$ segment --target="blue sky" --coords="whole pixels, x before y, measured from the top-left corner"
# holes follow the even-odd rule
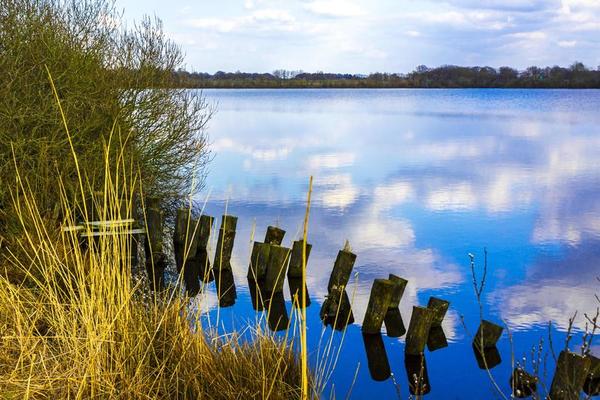
[[[166,33],[184,49],[187,69],[206,72],[227,71],[270,72],[276,69],[361,73],[378,72],[409,72],[420,64],[435,66],[446,64],[526,67],[532,65],[568,65],[577,59],[594,68],[600,66],[600,0],[449,0],[445,1],[409,0],[225,0],[217,1],[165,0],[116,0],[117,8],[124,9],[127,20],[139,20],[144,14],[155,15],[162,19]]]

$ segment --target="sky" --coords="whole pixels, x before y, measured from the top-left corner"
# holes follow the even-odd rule
[[[531,66],[571,65],[575,60],[595,69],[600,66],[600,0],[285,0],[223,0],[219,1],[163,0],[115,0],[129,24],[147,15],[156,16],[163,21],[165,33],[183,48],[185,55],[185,69],[213,73],[217,71],[271,72],[277,69],[352,73],[393,72],[401,73],[410,72],[418,65],[433,67],[447,64],[501,67],[506,65],[521,69]]]

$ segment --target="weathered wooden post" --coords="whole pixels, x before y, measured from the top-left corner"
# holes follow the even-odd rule
[[[267,294],[275,293],[279,293],[283,291],[283,286],[286,274],[286,269],[288,262],[290,253],[290,249],[288,248],[272,244],[270,243],[269,258],[264,280],[264,288]]]
[[[211,282],[214,278],[213,270],[212,270],[208,253],[208,245],[214,220],[214,217],[207,215],[200,215],[197,250],[195,262],[198,264],[199,276],[203,282]]]
[[[248,279],[251,279],[256,282],[260,282],[264,280],[266,273],[269,260],[270,250],[270,245],[265,243],[258,242],[254,242],[249,266],[247,276]]]
[[[175,224],[173,239],[173,246],[177,270],[180,275],[183,271],[183,281],[184,279],[187,294],[192,297],[198,294],[200,290],[199,279],[199,267],[195,260],[198,248],[199,236],[199,221],[191,217],[191,209],[181,208],[177,210]]]
[[[429,381],[425,356],[422,354],[405,354],[405,365],[409,386],[409,391],[411,395],[420,396],[428,394],[431,390],[430,382]]]
[[[433,311],[432,324],[433,327],[440,327],[446,314],[450,304],[448,301],[434,297],[430,297],[428,304],[428,308]]]
[[[293,243],[287,275],[289,287],[293,305],[300,308],[302,306],[301,291],[304,290],[306,307],[310,306],[310,299],[307,287],[302,281],[303,257],[302,253],[304,241],[303,240],[293,241]],[[312,244],[306,243],[306,264],[308,260],[312,246]]]
[[[408,281],[393,274],[389,274],[389,280],[395,285],[388,309],[385,316],[384,321],[388,337],[401,337],[407,332],[399,309],[399,305]]]
[[[266,300],[265,305],[268,313],[267,318],[269,328],[273,331],[277,331],[286,330],[289,325],[289,319],[284,299],[283,292],[275,292]]]
[[[286,231],[277,227],[273,226],[268,226],[265,236],[265,238],[264,243],[269,244],[281,245],[282,242],[285,235]]]
[[[433,316],[431,310],[423,307],[413,306],[413,309],[406,338],[405,353],[411,355],[418,355],[423,353],[428,340],[429,331],[431,327],[431,323]]]
[[[154,291],[164,288],[163,274],[166,267],[166,257],[163,251],[163,214],[159,207],[159,199],[155,198],[148,198],[146,202],[146,232],[147,232],[145,244],[146,262],[146,269],[151,282],[151,286]]]
[[[537,385],[538,379],[532,375],[528,373],[521,367],[516,367],[513,371],[509,382],[511,387],[513,396],[519,398],[525,398],[530,396],[534,394],[537,390]]]
[[[237,217],[230,215],[223,215],[216,248],[215,258],[213,266],[216,286],[219,299],[219,305],[222,307],[227,307],[235,304],[237,296],[232,269],[230,262],[232,254],[236,231]]]
[[[374,334],[370,334],[362,333],[366,353],[369,371],[373,380],[378,381],[386,381],[391,375],[391,371],[385,347],[380,333]]]
[[[600,359],[592,355],[585,356],[590,359],[590,366],[588,375],[584,384],[584,392],[589,396],[596,396],[600,395]]]
[[[375,279],[372,285],[369,301],[363,321],[362,328],[362,333],[371,334],[379,333],[385,316],[388,310],[394,290],[396,289],[396,285],[387,279]]]
[[[343,249],[339,251],[328,283],[328,291],[330,292],[338,288],[345,288],[349,280],[357,255],[351,252],[347,241]]]
[[[576,400],[580,398],[580,393],[582,389],[590,368],[591,361],[590,359],[563,349],[560,354],[556,364],[555,373],[552,382],[549,395],[550,399],[555,400]]]

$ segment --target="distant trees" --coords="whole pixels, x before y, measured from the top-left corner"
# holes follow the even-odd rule
[[[446,65],[435,68],[420,65],[412,72],[408,74],[386,73],[377,72],[367,75],[327,73],[321,71],[310,73],[299,71],[277,70],[271,74],[245,73],[241,72],[227,73],[220,71],[212,75],[205,73],[191,73],[184,71],[177,71],[178,82],[184,87],[212,87],[216,88],[237,87],[278,87],[293,88],[297,87],[318,88],[360,88],[364,87],[399,88],[600,88],[600,65],[596,70],[590,69],[580,62],[574,62],[568,68],[557,66],[543,68],[532,65],[521,72],[505,65],[497,69],[487,66],[466,67],[451,65]]]

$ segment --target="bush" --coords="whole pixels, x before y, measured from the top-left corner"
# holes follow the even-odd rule
[[[78,203],[77,170],[72,152],[76,154],[88,190],[93,191],[101,188],[105,173],[103,156],[105,147],[124,149],[124,159],[131,161],[141,177],[144,191],[160,198],[168,211],[194,186],[196,191],[201,187],[209,154],[205,127],[213,110],[199,92],[173,89],[174,72],[182,63],[182,51],[164,36],[160,21],[146,19],[132,29],[125,29],[122,18],[111,0],[3,0],[0,4],[0,173],[2,180],[0,187],[0,235],[9,240],[19,226],[14,216],[10,194],[15,190],[15,164],[35,195],[37,204],[43,214],[57,213],[59,201],[54,179],[59,172],[68,194]],[[48,75],[53,78],[64,112],[64,122],[55,100]],[[72,145],[65,132],[66,125],[72,134]],[[111,131],[115,133],[111,143],[108,137]]]

